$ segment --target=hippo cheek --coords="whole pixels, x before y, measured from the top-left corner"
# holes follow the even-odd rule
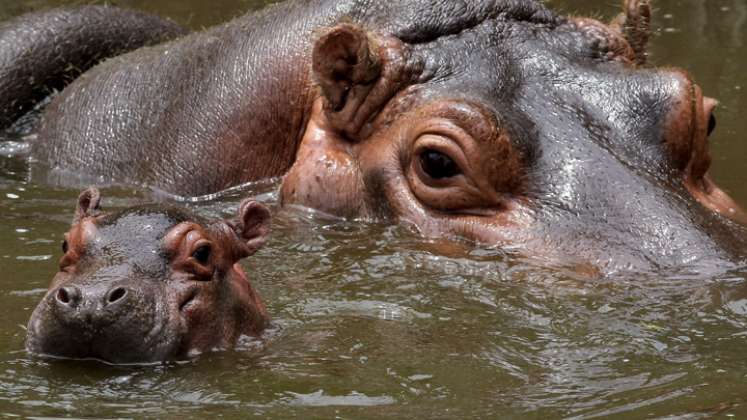
[[[325,127],[325,123],[319,114],[322,112],[318,103],[301,144],[295,164],[284,178],[280,193],[283,205],[301,205],[334,215],[344,217],[367,217],[363,198],[364,186],[358,161],[355,156],[355,145],[348,144],[333,131]]]
[[[402,223],[411,226],[421,234],[430,238],[449,238],[465,240],[484,246],[519,250],[538,255],[547,253],[546,248],[533,243],[532,232],[536,223],[533,211],[528,207],[520,203],[511,204],[509,208],[498,211],[491,209],[477,209],[456,213],[448,213],[424,208],[413,199],[408,200],[400,198],[397,207],[401,213],[399,218]],[[402,203],[409,203],[409,208],[404,211]],[[407,195],[401,192],[400,197]]]
[[[231,320],[222,315],[222,309],[213,305],[217,298],[215,291],[208,287],[192,287],[183,297],[179,307],[180,315],[184,327],[180,352],[182,356],[193,357],[216,348],[226,347],[230,344],[226,339],[226,332],[234,330]]]

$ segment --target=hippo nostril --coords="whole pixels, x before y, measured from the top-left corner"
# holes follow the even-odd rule
[[[127,291],[126,289],[121,287],[117,287],[109,292],[107,300],[107,304],[113,304],[121,300],[127,295]]]
[[[62,303],[67,304],[70,302],[70,298],[68,293],[67,293],[65,289],[59,289],[57,295],[57,299]]]
[[[79,289],[72,287],[63,287],[58,289],[55,295],[56,301],[64,306],[74,306],[78,302],[80,295]]]

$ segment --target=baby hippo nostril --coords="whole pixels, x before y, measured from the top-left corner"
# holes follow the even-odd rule
[[[122,300],[127,296],[127,290],[122,287],[116,287],[109,292],[106,299],[106,305],[110,305]]]
[[[712,113],[709,117],[708,130],[706,135],[711,136],[715,130],[717,125],[717,122],[715,117]]]
[[[76,306],[80,299],[81,294],[78,288],[74,287],[63,287],[58,289],[55,295],[55,300],[63,306],[68,307],[72,307]]]

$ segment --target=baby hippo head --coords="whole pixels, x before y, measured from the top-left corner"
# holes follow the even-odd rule
[[[262,204],[248,200],[241,203],[236,218],[209,223],[181,210],[161,207],[134,207],[115,214],[106,214],[100,211],[100,193],[95,189],[88,189],[80,195],[74,221],[64,240],[59,268],[45,296],[34,311],[29,322],[26,346],[30,353],[63,358],[96,359],[111,363],[149,363],[182,358],[213,349],[233,346],[241,335],[258,335],[268,323],[268,316],[264,305],[238,263],[262,247],[269,233],[270,213]]]

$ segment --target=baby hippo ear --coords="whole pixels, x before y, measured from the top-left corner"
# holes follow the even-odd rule
[[[91,187],[79,194],[76,212],[73,221],[74,224],[87,217],[93,217],[98,215],[100,211],[100,206],[101,196],[99,191],[96,187]]]
[[[231,224],[235,233],[240,241],[237,258],[241,259],[252,255],[262,248],[266,242],[270,233],[271,215],[269,210],[265,205],[250,199],[246,199],[239,205],[238,216]]]
[[[646,63],[647,57],[647,45],[651,35],[651,22],[652,16],[650,0],[624,0],[624,11],[613,20],[610,25],[613,29],[618,31],[628,42],[632,48],[634,53],[633,61],[638,65],[642,65]]]

